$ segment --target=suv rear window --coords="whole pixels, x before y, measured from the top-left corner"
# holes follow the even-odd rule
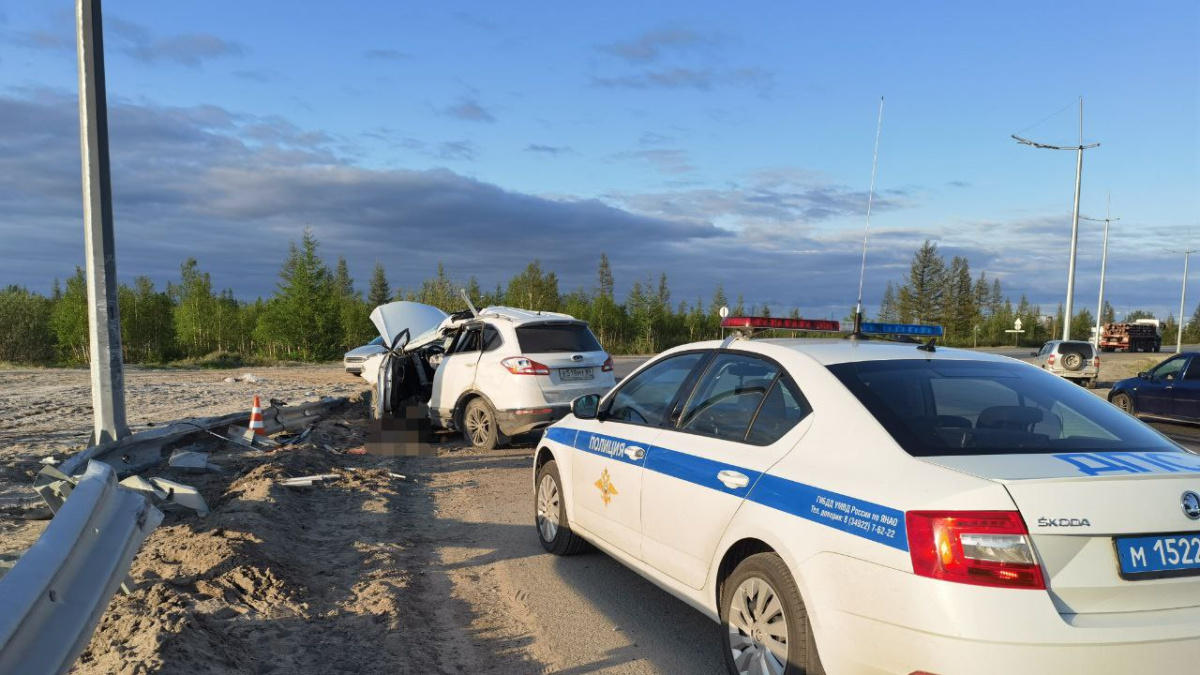
[[[518,327],[516,331],[521,352],[526,354],[556,352],[586,352],[603,351],[602,347],[586,325],[575,323],[565,323],[561,324],[540,324]]]
[[[843,383],[911,456],[1054,453],[1068,451],[1179,452],[1179,448],[1146,426],[1096,396],[1067,381],[1022,364],[938,359],[857,362],[832,365],[828,369]]]
[[[1075,353],[1079,354],[1086,359],[1094,358],[1095,354],[1092,344],[1084,342],[1063,342],[1058,345],[1057,350],[1059,354]]]

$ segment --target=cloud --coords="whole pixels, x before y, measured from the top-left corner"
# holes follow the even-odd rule
[[[731,294],[745,293],[746,301],[816,317],[845,315],[856,293],[866,189],[835,184],[810,171],[783,168],[752,173],[728,184],[644,193],[611,193],[596,199],[526,194],[447,170],[380,169],[362,166],[338,153],[342,138],[277,117],[248,115],[216,106],[177,107],[121,101],[111,104],[112,171],[119,274],[124,283],[144,273],[161,285],[177,278],[179,263],[194,255],[219,288],[233,287],[243,299],[272,293],[287,246],[310,224],[328,261],[345,254],[357,279],[367,279],[375,260],[384,260],[394,285],[414,286],[443,260],[455,278],[477,277],[486,288],[506,281],[534,257],[559,274],[563,290],[593,286],[599,252],[608,253],[622,294],[634,280],[666,272],[675,301],[708,299],[718,282]],[[78,102],[72,94],[40,90],[0,93],[0,242],[21,255],[0,255],[0,286],[18,282],[42,291],[83,263],[79,191]],[[1058,212],[988,220],[918,221],[910,197],[879,193],[868,259],[867,302],[877,302],[886,281],[899,279],[922,240],[932,238],[947,256],[968,255],[974,269],[1000,279],[1015,301],[1022,293],[1052,309],[1064,290],[1068,219]],[[1122,266],[1109,265],[1109,296],[1121,312],[1141,305],[1164,315],[1172,308],[1159,306],[1163,288],[1178,288],[1180,260],[1160,251],[1179,241],[1183,223],[1148,225],[1111,244],[1122,251]],[[1093,298],[1099,251],[1081,248],[1078,302]],[[429,156],[461,157],[476,151],[469,141],[410,142]],[[398,146],[405,141],[385,128],[368,132]]]
[[[133,22],[112,17],[105,22],[109,43],[136,60],[146,63],[168,62],[191,67],[197,67],[207,60],[224,57],[240,57],[247,51],[242,45],[205,33],[190,33],[156,38],[147,28]]]
[[[539,144],[529,144],[525,149],[526,152],[543,155],[556,157],[563,154],[568,154],[575,152],[572,148],[564,146],[554,146]]]
[[[467,140],[444,141],[433,143],[411,138],[404,138],[401,142],[402,147],[428,157],[443,161],[473,161],[478,157],[479,149],[475,144]]]
[[[593,85],[608,88],[645,89],[693,89],[703,91],[709,91],[719,86],[728,86],[754,89],[764,94],[769,92],[774,86],[773,77],[764,70],[757,68],[742,68],[725,71],[710,69],[675,68],[651,70],[628,75],[607,77],[603,76],[593,76],[592,81]]]
[[[17,43],[28,48],[55,51],[75,51],[77,48],[75,36],[66,32],[61,33],[42,30],[33,30],[18,35],[15,39]]]
[[[278,79],[278,74],[273,71],[267,70],[253,69],[255,70],[242,70],[234,71],[233,75],[239,79],[259,83],[265,83],[274,81]]]
[[[491,123],[496,121],[495,117],[477,101],[471,98],[463,98],[457,104],[441,109],[441,114],[445,116],[465,121]]]
[[[617,153],[614,157],[623,160],[630,160],[648,163],[662,173],[672,175],[689,173],[694,171],[696,167],[692,164],[688,152],[680,149],[654,148]]]
[[[821,223],[832,219],[865,215],[868,198],[867,191],[818,182],[810,172],[765,171],[752,174],[745,180],[724,188],[703,188],[651,193],[613,194],[612,198],[637,211],[666,218],[697,219],[702,218],[739,222],[749,235],[760,239],[763,245],[771,246],[769,234],[764,228],[780,224],[788,225]],[[909,205],[899,198],[883,197],[877,194],[873,208],[877,213],[899,209]]]
[[[217,58],[243,56],[247,49],[240,44],[206,33],[190,33],[159,37],[140,24],[115,17],[107,17],[104,22],[105,42],[106,51],[124,54],[143,63],[166,62],[196,68],[206,61]],[[77,48],[74,30],[33,30],[17,36],[17,43],[33,49],[74,52]],[[72,23],[61,22],[64,28],[74,28]]]
[[[657,61],[667,52],[676,52],[711,47],[717,43],[715,39],[692,30],[680,28],[654,30],[644,33],[633,40],[621,41],[599,46],[597,50],[634,64],[642,64]]]
[[[754,89],[765,95],[774,87],[773,77],[763,68],[748,66],[730,66],[722,51],[721,41],[712,35],[684,28],[667,28],[646,32],[630,40],[620,41],[598,46],[598,50],[634,67],[631,72],[593,75],[591,79],[593,86],[630,89],[652,89],[709,91],[724,86]]]
[[[368,49],[363,52],[364,57],[370,59],[394,61],[402,61],[410,59],[412,55],[393,49]]]
[[[504,281],[531,258],[529,247],[512,245],[515,237],[538,244],[538,254],[548,266],[566,268],[596,258],[596,233],[650,247],[685,246],[689,242],[730,237],[729,232],[704,221],[679,221],[635,214],[595,199],[550,199],[511,191],[446,170],[378,170],[354,165],[329,150],[336,140],[321,132],[300,129],[280,118],[247,116],[213,106],[182,108],[120,102],[111,106],[112,164],[115,216],[122,281],[144,273],[161,283],[176,276],[179,263],[190,254],[196,256],[218,286],[231,285],[244,297],[270,293],[288,240],[294,240],[306,224],[314,227],[329,256],[344,254],[367,275],[369,260],[394,259],[397,284],[414,284],[441,259],[465,276],[472,274],[489,283]],[[7,215],[0,227],[0,239],[14,244],[29,255],[0,257],[0,280],[46,288],[53,276],[63,277],[81,262],[77,121],[77,100],[66,94],[36,92],[24,97],[0,93],[0,184],[0,209]],[[425,146],[429,152],[462,153],[464,142]]]
[[[463,11],[459,11],[452,14],[454,18],[464,24],[483,31],[491,32],[498,29],[498,24],[491,20],[476,14],[470,13]]]

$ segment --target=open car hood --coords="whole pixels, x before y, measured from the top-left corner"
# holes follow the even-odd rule
[[[384,340],[385,346],[392,347],[403,331],[408,330],[407,348],[417,347],[439,337],[440,326],[450,318],[445,312],[433,306],[407,301],[398,301],[376,307],[370,314],[370,318]]]

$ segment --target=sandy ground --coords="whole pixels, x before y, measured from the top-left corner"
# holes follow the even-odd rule
[[[718,673],[716,626],[606,556],[593,552],[563,561],[542,552],[533,528],[530,484],[531,442],[520,438],[515,448],[475,454],[446,437],[431,457],[384,457],[346,453],[361,448],[368,429],[364,404],[358,400],[319,424],[303,446],[266,454],[216,442],[208,448],[225,473],[196,475],[165,467],[152,473],[198,487],[213,511],[206,519],[185,510],[168,510],[163,524],[147,539],[130,572],[137,590],[115,596],[74,673],[493,673],[499,675],[555,673]],[[49,414],[22,415],[13,402],[0,409],[8,446],[0,452],[5,492],[25,495],[39,458],[83,443],[91,420],[85,402]],[[205,416],[240,410],[251,386],[222,382],[230,373],[211,371],[132,372],[127,397],[144,405],[134,422],[160,424],[179,417],[179,409],[164,403],[165,390],[179,390],[193,416]],[[256,387],[263,396],[302,398],[306,392],[350,394],[361,389],[360,381],[329,366],[255,370],[268,381]],[[0,385],[9,401],[59,401],[75,387],[86,388],[86,371],[0,371]],[[45,523],[0,518],[1,550],[20,550],[37,539]],[[328,472],[340,477],[323,487],[291,489],[278,485],[279,478]],[[623,374],[639,361],[624,360]]]
[[[198,487],[214,511],[207,519],[186,511],[172,511],[144,545],[131,571],[137,590],[114,598],[74,673],[338,673],[632,674],[722,672],[716,625],[601,553],[559,559],[542,552],[532,525],[530,461],[533,447],[525,438],[512,448],[482,454],[461,448],[456,438],[443,439],[431,457],[384,457],[347,453],[361,447],[368,430],[364,404],[357,400],[319,424],[306,444],[268,454],[215,443],[209,450],[225,473],[196,475],[165,468],[159,474]],[[0,495],[24,495],[42,456],[62,454],[85,443],[91,427],[86,371],[0,370]],[[298,401],[309,395],[354,395],[363,389],[362,381],[331,365],[252,370],[266,381],[256,384],[223,382],[238,371],[131,371],[127,379],[131,421],[137,429],[189,416],[206,416],[246,410],[252,394]],[[0,517],[0,552],[21,550],[38,537],[45,523]],[[1105,360],[1105,382],[1134,374],[1166,355],[1128,355]],[[279,478],[327,472],[340,476],[325,486],[295,490],[278,485]],[[627,358],[617,363],[621,376],[641,361]]]

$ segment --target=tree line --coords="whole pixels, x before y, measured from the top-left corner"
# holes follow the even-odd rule
[[[124,356],[127,363],[161,364],[178,361],[227,366],[251,359],[310,361],[331,360],[378,335],[368,317],[371,309],[392,300],[418,301],[452,312],[464,309],[459,289],[465,289],[475,306],[506,305],[535,310],[564,312],[587,321],[609,353],[654,353],[676,345],[721,336],[719,309],[727,306],[731,315],[769,316],[780,309],[752,303],[748,308],[741,293],[731,300],[719,284],[709,298],[673,299],[666,274],[634,280],[624,298],[616,295],[616,282],[608,256],[601,254],[593,287],[562,292],[557,275],[535,259],[506,283],[485,291],[475,277],[456,281],[441,262],[433,275],[412,288],[391,287],[383,265],[377,262],[364,293],[357,288],[342,257],[331,267],[320,257],[318,240],[307,229],[298,243],[291,243],[273,295],[249,301],[237,299],[232,289],[214,290],[211,278],[192,257],[182,263],[179,278],[160,290],[147,276],[118,287]],[[1004,292],[1000,281],[981,273],[974,277],[967,259],[957,255],[948,262],[928,240],[915,253],[906,277],[887,283],[876,321],[944,325],[946,344],[961,346],[1013,344],[1013,335],[1005,332],[1019,317],[1023,325],[1022,344],[1039,344],[1061,333],[1062,307],[1046,322],[1041,307],[1022,295],[1015,304]],[[79,269],[63,283],[56,280],[48,296],[14,285],[0,290],[0,362],[32,364],[79,364],[88,362],[88,303],[84,271]],[[1086,308],[1072,318],[1072,334],[1086,340],[1095,318]],[[1186,340],[1200,343],[1200,305],[1186,326]],[[1164,337],[1175,335],[1174,317],[1164,320]],[[1116,320],[1111,305],[1105,304],[1105,321]],[[1148,312],[1134,311],[1125,320],[1150,317]],[[791,307],[784,316],[800,317],[799,310]]]
[[[1065,311],[1061,302],[1053,313],[1046,313],[1040,305],[1032,302],[1023,293],[1015,304],[1005,293],[999,279],[989,279],[984,271],[973,277],[967,257],[955,256],[948,263],[933,242],[927,240],[914,254],[908,274],[897,282],[888,282],[880,304],[878,319],[887,322],[937,324],[945,328],[944,343],[955,346],[994,346],[1015,343],[1037,345],[1061,337]],[[1096,316],[1088,308],[1076,311],[1071,319],[1072,339],[1088,340],[1095,328]],[[1185,325],[1184,340],[1191,343],[1200,342],[1200,304]],[[1168,315],[1161,323],[1164,342],[1173,340],[1179,324],[1173,315]],[[1100,323],[1117,322],[1116,311],[1106,299]],[[1149,311],[1133,310],[1120,320],[1127,321],[1156,317]],[[1012,329],[1019,318],[1024,333],[1015,335],[1004,331]]]

